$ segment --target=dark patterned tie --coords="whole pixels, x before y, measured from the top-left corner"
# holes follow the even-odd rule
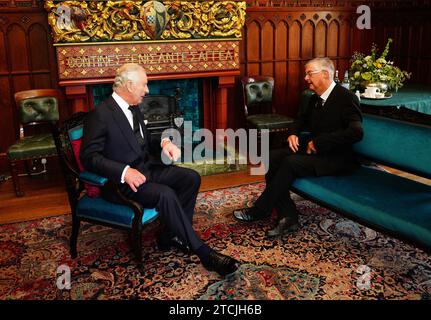
[[[135,136],[137,140],[139,145],[142,147],[145,143],[143,136],[141,134],[140,129],[139,120],[137,112],[139,112],[139,110],[138,106],[129,106],[129,110],[132,112],[133,116],[133,131]]]
[[[323,100],[319,95],[317,98],[316,107],[317,109],[321,109],[323,106]]]

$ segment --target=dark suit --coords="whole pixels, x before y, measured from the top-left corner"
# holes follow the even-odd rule
[[[140,146],[125,115],[112,96],[103,103],[90,112],[84,121],[84,133],[80,156],[85,168],[103,176],[117,183],[121,181],[121,175],[126,165],[139,170],[146,178],[146,182],[139,187],[138,192],[134,193],[126,183],[120,185],[120,189],[125,195],[137,201],[147,208],[157,208],[161,219],[172,233],[190,245],[193,251],[204,243],[196,235],[192,227],[192,221],[196,199],[200,184],[200,175],[190,169],[164,165],[159,159],[151,154],[151,136],[147,130],[141,115],[139,115],[139,122],[143,130],[145,145]],[[108,200],[115,201],[112,194],[102,193]]]
[[[315,94],[310,98],[310,102],[303,110],[299,110],[298,118],[295,122],[290,133],[298,136],[300,145],[298,153],[293,153],[290,148],[271,151],[269,159],[269,169],[266,175],[267,187],[254,205],[258,208],[268,213],[274,207],[280,217],[287,216],[296,217],[297,213],[294,203],[286,193],[293,182],[297,177],[331,175],[340,174],[354,169],[357,164],[352,154],[352,144],[362,139],[363,134],[361,122],[362,118],[358,98],[351,92],[337,84],[330,94],[323,106],[318,104],[319,97]],[[317,154],[306,154],[307,143],[313,141]],[[308,132],[303,137],[300,132]]]

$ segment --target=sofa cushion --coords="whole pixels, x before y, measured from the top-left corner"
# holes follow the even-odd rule
[[[387,230],[409,237],[431,248],[431,186],[427,185],[379,170],[367,167],[361,167],[351,175],[345,176],[310,177],[297,179],[292,186],[294,191],[305,192],[308,197],[317,199],[330,207],[334,207],[370,224],[382,227]]]
[[[78,217],[88,218],[102,222],[111,224],[113,223],[123,227],[131,228],[134,214],[132,209],[123,205],[119,205],[106,201],[102,197],[94,198],[89,198],[86,194],[78,203],[76,213]],[[153,221],[157,217],[158,213],[155,209],[144,209],[144,213],[142,219],[142,225]]]

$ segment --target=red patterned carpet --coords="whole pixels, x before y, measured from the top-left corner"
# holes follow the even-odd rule
[[[70,216],[63,216],[22,223],[0,226],[0,299],[274,299],[431,299],[431,256],[416,248],[362,226],[301,198],[295,197],[300,213],[301,230],[294,234],[275,240],[265,240],[264,233],[272,223],[269,219],[258,223],[240,223],[234,220],[231,213],[234,208],[250,205],[263,189],[264,183],[206,192],[199,195],[195,218],[195,228],[211,246],[240,260],[243,264],[236,272],[224,278],[205,270],[196,256],[185,256],[177,251],[156,252],[153,238],[154,228],[145,234],[144,245],[145,271],[141,272],[136,266],[129,248],[127,233],[105,227],[84,224],[78,241],[79,259],[72,260],[68,252],[68,241],[71,230]],[[71,290],[57,288],[57,267],[65,264],[71,269]]]

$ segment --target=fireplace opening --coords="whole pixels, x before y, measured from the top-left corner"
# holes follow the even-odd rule
[[[181,134],[182,144],[181,143],[182,157],[178,165],[195,169],[202,175],[241,170],[246,168],[242,165],[238,165],[238,159],[233,163],[215,163],[216,158],[224,157],[224,150],[222,154],[218,154],[215,149],[211,153],[214,160],[204,161],[196,161],[195,157],[185,156],[187,151],[193,153],[196,147],[202,143],[203,138],[197,141],[193,140],[196,131],[203,128],[203,79],[181,79],[150,81],[148,85],[149,89],[149,94],[145,96],[143,101],[139,106],[145,118],[148,122],[146,126],[152,135],[155,141],[160,141],[160,137],[163,131],[170,128],[178,129]],[[112,93],[112,85],[108,84],[97,84],[92,87],[93,103],[95,107],[109,97]],[[199,158],[205,157],[205,150],[199,153]],[[184,129],[188,133],[184,135]]]
[[[203,83],[202,79],[174,79],[168,80],[150,81],[148,85],[149,89],[149,93],[144,99],[140,107],[149,123],[148,127],[162,127],[161,121],[167,121],[180,114],[185,121],[191,121],[193,133],[203,127],[203,106],[202,91]],[[112,84],[99,84],[92,87],[93,103],[95,107],[109,97],[112,93]]]

